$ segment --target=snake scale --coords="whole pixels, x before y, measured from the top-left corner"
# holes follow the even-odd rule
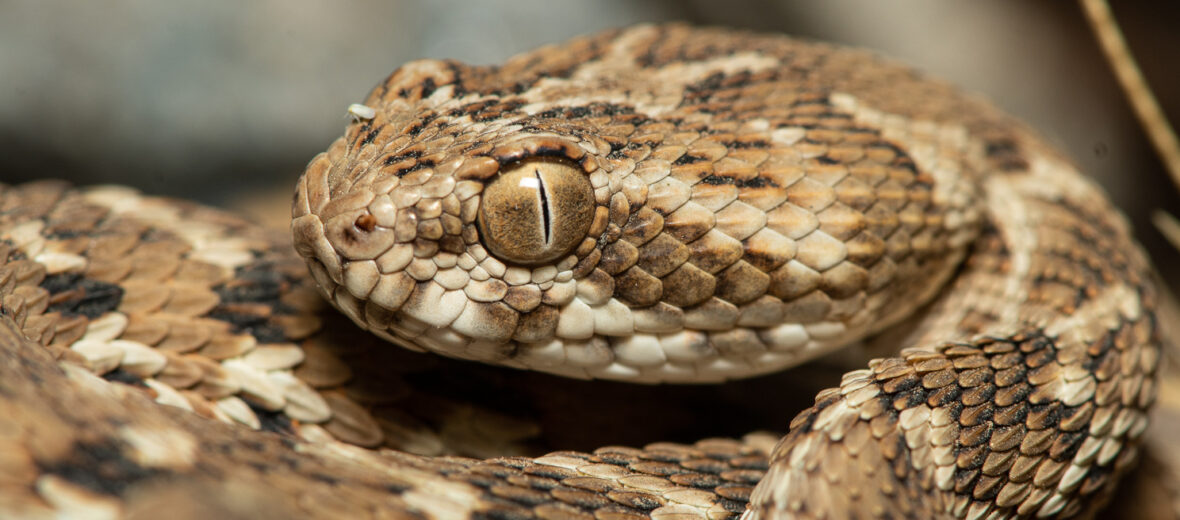
[[[218,210],[116,187],[77,188],[49,181],[0,188],[0,513],[18,518],[299,517],[624,519],[639,518],[1069,517],[1093,515],[1135,460],[1155,393],[1160,344],[1149,265],[1115,207],[1064,158],[1017,121],[954,88],[866,52],[770,35],[664,24],[607,32],[521,54],[496,67],[426,59],[404,65],[376,87],[338,141],[311,161],[296,190],[290,236]],[[740,437],[561,452],[562,435],[594,440],[607,415],[626,418],[613,427],[641,435],[658,412],[621,405],[653,391],[677,397],[690,422],[723,432],[728,415],[707,405],[728,386],[650,387],[579,379],[639,382],[720,382],[776,372],[870,337],[893,350],[818,394],[782,437],[756,432]],[[754,378],[758,413],[766,428],[790,419],[789,381]]]

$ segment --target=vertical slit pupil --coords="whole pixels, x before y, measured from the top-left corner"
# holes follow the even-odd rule
[[[551,222],[550,210],[548,202],[547,191],[543,178],[540,174],[539,170],[535,170],[535,175],[538,181],[540,200],[540,204],[545,245],[551,244]]]

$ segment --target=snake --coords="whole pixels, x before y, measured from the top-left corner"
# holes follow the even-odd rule
[[[352,108],[344,136],[310,161],[294,192],[289,230],[276,230],[222,210],[115,186],[76,187],[56,180],[0,187],[0,513],[13,518],[389,518],[552,519],[713,518],[1063,518],[1095,515],[1138,458],[1156,392],[1161,340],[1151,268],[1124,219],[1093,182],[1028,127],[977,97],[871,52],[770,34],[672,24],[615,29],[526,52],[493,67],[427,59],[402,65]],[[874,357],[801,406],[790,405],[794,386],[824,371],[799,364],[836,359],[858,349]],[[660,416],[673,408],[680,423],[661,431]],[[717,405],[730,392],[741,404]]]

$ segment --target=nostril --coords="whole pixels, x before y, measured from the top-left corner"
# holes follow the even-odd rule
[[[380,225],[376,217],[365,211],[356,212],[337,215],[327,220],[323,224],[324,234],[327,240],[342,257],[351,261],[374,259],[394,244],[394,231]]]
[[[377,225],[377,219],[372,214],[366,213],[356,218],[354,223],[355,227],[365,232],[372,232]]]

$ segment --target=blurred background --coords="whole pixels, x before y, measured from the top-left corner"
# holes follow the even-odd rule
[[[362,100],[369,89],[397,66],[415,58],[454,58],[477,64],[496,63],[513,54],[575,35],[639,22],[676,20],[781,32],[876,49],[983,94],[1036,127],[1100,181],[1132,219],[1139,236],[1176,287],[1180,258],[1148,220],[1152,209],[1180,212],[1177,195],[1135,121],[1075,2],[985,2],[834,0],[819,2],[776,0],[706,1],[614,0],[591,3],[572,0],[396,1],[356,0],[327,3],[283,0],[182,2],[135,0],[88,2],[0,0],[0,181],[15,182],[52,176],[84,184],[125,183],[146,191],[230,206],[265,191],[286,193],[308,160],[344,130],[346,105]],[[1123,2],[1113,8],[1137,59],[1173,121],[1180,119],[1180,2]]]

